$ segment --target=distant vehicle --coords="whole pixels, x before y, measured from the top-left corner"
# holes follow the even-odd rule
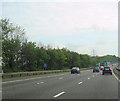
[[[104,68],[102,74],[104,75],[106,73],[110,73],[112,76],[112,71],[111,67],[107,66],[105,67]]]
[[[105,65],[106,64],[102,63],[100,65],[100,70],[104,70],[103,69]]]
[[[93,68],[93,72],[99,72],[99,68],[100,67],[96,66]]]
[[[104,66],[100,66],[100,70],[103,70]]]
[[[71,74],[78,73],[76,74],[80,73],[80,71],[79,67],[72,67],[71,72]]]

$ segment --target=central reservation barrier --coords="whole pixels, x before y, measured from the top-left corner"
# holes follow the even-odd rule
[[[32,76],[39,75],[48,74],[59,73],[66,72],[70,72],[71,69],[67,69],[65,70],[50,70],[38,71],[24,72],[8,73],[2,73],[2,77],[3,79],[12,78],[21,77]],[[87,70],[92,68],[82,68],[79,70],[83,71],[81,70]]]

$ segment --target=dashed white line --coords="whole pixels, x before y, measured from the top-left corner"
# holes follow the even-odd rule
[[[43,83],[45,82],[41,82],[39,83]]]
[[[89,77],[88,79],[90,79]]]
[[[41,82],[36,84],[41,84],[39,83],[43,84],[45,82]]]
[[[79,85],[83,83],[84,82],[80,82],[78,83]]]
[[[53,97],[55,98],[60,96],[66,92],[62,92],[58,94],[54,96]]]

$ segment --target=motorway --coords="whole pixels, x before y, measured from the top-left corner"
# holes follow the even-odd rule
[[[54,74],[44,75],[40,77],[24,79],[20,80],[22,79],[11,81],[3,81],[2,86],[2,98],[5,99],[118,99],[118,82],[114,75],[108,75],[110,74],[102,75],[102,72],[97,73],[93,73],[92,70],[85,70],[78,74],[71,74],[70,72],[68,73]]]

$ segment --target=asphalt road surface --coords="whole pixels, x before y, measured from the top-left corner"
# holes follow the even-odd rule
[[[45,75],[41,77],[32,78],[15,80],[11,81],[3,81],[2,86],[2,98],[5,99],[118,99],[118,82],[114,75],[107,74],[103,76],[101,72],[97,73],[93,73],[92,70],[85,70],[80,72],[82,73],[78,74],[65,73],[57,74]]]

